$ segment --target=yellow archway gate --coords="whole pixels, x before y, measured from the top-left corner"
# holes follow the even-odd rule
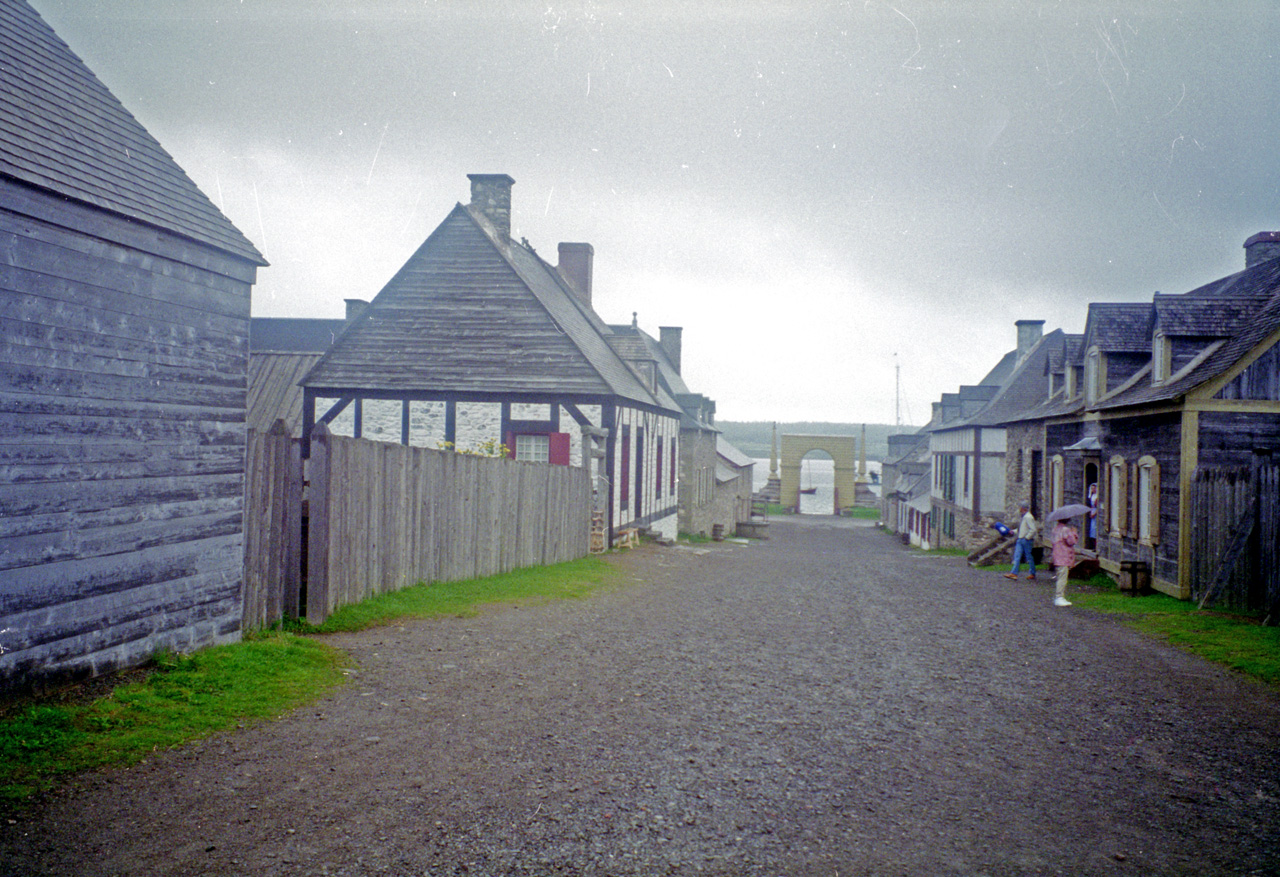
[[[821,450],[830,455],[834,463],[834,486],[835,490],[834,513],[838,514],[854,506],[856,497],[857,472],[856,455],[856,438],[852,436],[796,435],[782,435],[781,440],[780,487],[781,501],[784,507],[799,509],[801,462],[804,456],[814,450]]]

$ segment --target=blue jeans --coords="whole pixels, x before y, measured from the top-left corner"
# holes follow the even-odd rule
[[[1017,576],[1022,560],[1026,561],[1030,575],[1035,575],[1035,569],[1033,553],[1033,542],[1029,539],[1017,539],[1015,545],[1013,553],[1013,564],[1011,573]]]

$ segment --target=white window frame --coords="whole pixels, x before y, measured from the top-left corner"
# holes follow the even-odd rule
[[[1136,487],[1137,537],[1140,544],[1153,546],[1158,544],[1160,535],[1160,466],[1154,458],[1148,455],[1140,458],[1138,462]]]
[[[515,459],[519,461],[549,463],[549,436],[544,434],[516,434],[515,439]]]
[[[1123,457],[1114,455],[1108,463],[1107,491],[1105,499],[1107,506],[1107,529],[1111,537],[1120,538],[1126,535],[1127,466]]]

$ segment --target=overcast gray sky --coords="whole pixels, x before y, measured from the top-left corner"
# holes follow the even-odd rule
[[[1243,267],[1242,242],[1255,231],[1280,229],[1280,91],[1275,78],[1280,19],[1271,0],[1080,2],[888,0],[841,2],[556,2],[409,0],[31,0],[46,19],[271,261],[255,286],[254,315],[340,317],[345,297],[372,298],[453,206],[469,199],[469,171],[513,176],[513,228],[554,264],[558,241],[589,241],[595,246],[595,308],[609,322],[684,326],[684,374],[692,388],[717,400],[720,419],[895,422],[895,362],[901,366],[903,422],[922,423],[939,394],[979,380],[1014,342],[1014,320],[1027,318],[1079,333],[1089,301],[1149,300],[1153,291],[1182,292]]]

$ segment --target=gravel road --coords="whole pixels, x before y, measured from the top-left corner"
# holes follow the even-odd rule
[[[81,778],[0,829],[0,875],[686,875],[1172,875],[1280,874],[1280,696],[1202,661],[1135,635],[1107,617],[1051,606],[1051,582],[1013,582],[955,559],[911,552],[881,532],[838,518],[775,520],[769,542],[684,548],[648,546],[615,557],[628,582],[584,600],[536,607],[500,607],[477,618],[415,623],[329,638],[355,658],[352,683],[323,701],[281,719],[158,756],[137,768]]]

